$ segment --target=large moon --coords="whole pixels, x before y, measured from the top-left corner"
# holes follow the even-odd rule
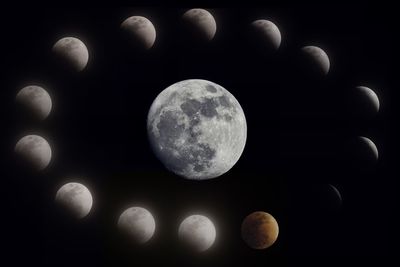
[[[64,185],[57,191],[55,200],[57,204],[63,208],[68,214],[75,218],[80,219],[88,215],[92,207],[93,201],[92,196],[88,188],[83,185],[79,183],[72,182]]]
[[[22,163],[27,165],[30,168],[34,170],[42,170],[46,168],[49,164],[51,160],[52,152],[49,144],[43,137],[36,135],[27,135],[20,139],[17,143],[14,150],[18,158]]]
[[[328,74],[330,67],[330,61],[328,56],[325,51],[320,48],[316,46],[306,46],[301,49],[301,50],[305,58],[308,62],[310,66],[309,67],[313,69],[315,71],[320,73],[324,75]]]
[[[89,57],[89,53],[87,48],[85,44],[80,40],[74,37],[64,37],[56,42],[53,47],[52,50],[56,57],[69,69],[77,71],[82,71],[86,66],[88,62]]]
[[[150,20],[142,16],[132,16],[123,21],[121,25],[121,29],[125,32],[134,43],[137,46],[145,49],[149,49],[153,46],[156,39],[156,31],[154,26]]]
[[[183,220],[179,227],[178,233],[179,237],[183,244],[193,251],[200,252],[206,251],[208,249],[212,246],[215,240],[216,236],[216,231],[214,225],[209,218],[201,215],[192,215]]]
[[[181,81],[170,86],[160,93],[152,104],[148,114],[147,125],[148,134],[152,149],[165,167],[176,174],[188,179],[203,180],[218,177],[232,168],[240,157],[245,147],[247,132],[247,127],[244,113],[239,103],[234,96],[221,86],[206,80],[193,79]]]
[[[29,117],[35,118],[39,120],[43,120],[47,118],[52,108],[52,101],[49,94],[46,90],[39,86],[34,85],[30,85],[23,88],[17,93],[16,97],[16,101],[19,106],[23,109]]]
[[[263,19],[259,19],[251,23],[251,25],[257,34],[260,40],[268,46],[276,50],[280,47],[281,41],[281,34],[278,27],[272,22],[268,20]]]
[[[242,237],[246,244],[252,248],[257,249],[265,249],[273,245],[278,238],[279,230],[278,224],[274,217],[268,213],[262,211],[258,211],[252,213],[245,218],[243,222],[241,227],[241,231]]]
[[[136,243],[143,244],[150,240],[153,235],[155,231],[155,221],[151,213],[147,210],[143,208],[139,207],[131,207],[124,211],[120,216],[118,222],[118,226],[121,231],[129,235],[130,238]]]
[[[189,10],[184,13],[182,17],[185,24],[192,30],[196,37],[204,40],[209,41],[213,39],[215,35],[217,27],[216,22],[214,18],[210,12],[205,9],[195,8]]]

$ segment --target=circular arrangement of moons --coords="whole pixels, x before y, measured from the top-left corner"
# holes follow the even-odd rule
[[[93,201],[92,196],[90,192],[87,187],[82,184],[74,182],[72,182],[64,185],[57,191],[55,199],[56,202],[63,210],[65,212],[73,218],[80,219],[88,215],[92,207]]]
[[[82,41],[77,38],[73,37],[64,37],[57,41],[53,46],[52,50],[57,59],[67,68],[79,72],[83,70],[87,65],[89,58],[89,54],[88,50],[86,46]]]
[[[145,17],[141,16],[131,16],[123,21],[121,24],[121,28],[128,36],[135,46],[140,47],[144,49],[150,49],[154,45],[156,38],[156,31],[154,26],[150,20]]]
[[[376,93],[371,89],[365,86],[357,86],[356,89],[358,102],[362,102],[359,104],[364,104],[365,108],[364,112],[366,112],[369,110],[373,113],[378,113],[380,106],[379,98],[378,97]]]
[[[179,227],[178,234],[180,240],[185,247],[192,251],[197,252],[202,252],[208,250],[213,244],[215,240],[216,236],[216,230],[214,225],[209,218],[202,215],[191,215],[182,221]]]
[[[212,40],[216,34],[217,26],[216,22],[212,14],[208,10],[198,8],[194,8],[187,11],[183,14],[182,18],[185,24],[191,29],[188,30],[192,30],[195,35],[201,39],[208,41]]]
[[[36,135],[28,135],[21,138],[17,143],[14,150],[19,161],[25,165],[32,170],[40,171],[46,168],[49,164],[52,156],[52,152],[49,144],[43,137]]]
[[[272,22],[268,20],[263,19],[259,19],[252,22],[251,25],[253,28],[258,34],[259,39],[261,39],[267,46],[272,48],[276,50],[280,47],[281,41],[281,34],[278,27]]]
[[[304,55],[311,65],[312,68],[318,72],[324,74],[322,75],[327,75],[330,69],[330,61],[328,56],[325,51],[320,48],[316,46],[304,46],[301,50]]]
[[[239,103],[234,96],[221,86],[208,80],[192,79],[175,83],[164,90],[158,95],[152,104],[148,114],[147,125],[148,134],[152,149],[166,168],[178,175],[187,179],[202,180],[218,177],[232,168],[239,159],[245,147],[247,132],[247,127],[244,113]]]
[[[156,225],[155,226],[155,221],[151,213],[147,210],[141,207],[132,207],[125,210],[120,216],[118,222],[118,227],[123,233],[128,235],[129,239],[136,243],[141,244],[148,242],[154,234]]]
[[[266,212],[260,211],[256,211],[247,216],[244,220],[241,227],[241,234],[243,239],[248,246],[255,249],[264,249],[268,248],[273,245],[276,241],[278,237],[279,231],[278,223],[273,216]]]
[[[17,93],[16,97],[16,101],[19,106],[27,113],[25,114],[39,120],[45,120],[49,115],[51,111],[52,107],[52,101],[50,96],[46,90],[39,86],[35,85],[30,85],[23,88]]]
[[[366,137],[362,136],[359,136],[359,138],[361,141],[370,152],[370,154],[376,162],[379,158],[379,154],[378,149],[374,142],[370,139]]]

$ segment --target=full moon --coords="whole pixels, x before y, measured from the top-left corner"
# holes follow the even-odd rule
[[[257,249],[266,249],[274,244],[278,237],[279,229],[278,224],[274,217],[268,213],[260,211],[252,213],[245,218],[242,224],[241,231],[242,237],[246,244],[252,248]]]
[[[180,239],[189,249],[197,252],[201,252],[205,251],[210,248],[213,244],[215,240],[216,236],[216,232],[215,228],[213,224],[207,217],[200,215],[193,215],[188,217],[181,223],[179,227],[178,234]]]
[[[77,71],[82,71],[86,66],[88,62],[89,57],[89,53],[87,48],[85,44],[80,40],[74,37],[64,37],[56,42],[52,48],[53,52],[58,59],[64,63],[67,68]]]
[[[195,33],[197,37],[201,38],[201,39],[209,41],[213,39],[215,35],[217,27],[216,22],[214,18],[211,13],[204,9],[194,8],[196,9],[191,9],[185,12],[182,17],[185,24]]]
[[[36,135],[27,135],[20,139],[17,143],[14,150],[18,158],[21,162],[25,164],[29,167],[34,170],[42,170],[46,168],[49,164],[51,160],[52,152],[49,144],[43,137]]]
[[[75,218],[80,219],[88,215],[92,207],[93,201],[92,196],[89,190],[83,185],[79,183],[72,182],[64,185],[57,191],[55,200],[57,204],[63,208],[68,214]]]
[[[258,35],[259,39],[260,39],[268,46],[276,50],[280,47],[281,41],[281,34],[278,27],[272,22],[268,20],[262,19],[255,21],[251,23],[251,25]]]
[[[118,226],[121,231],[128,234],[131,239],[135,242],[140,244],[145,243],[150,240],[153,235],[155,231],[155,221],[151,213],[147,210],[143,208],[139,207],[131,207],[124,211],[120,216],[118,222]]]
[[[310,63],[310,67],[317,72],[321,73],[324,75],[328,74],[330,67],[330,61],[328,56],[325,51],[320,48],[316,46],[306,46],[301,49],[301,50],[304,55],[306,59]]]
[[[16,96],[16,101],[18,105],[24,109],[28,116],[33,117],[39,120],[43,120],[47,118],[52,108],[52,102],[50,96],[46,90],[39,86],[34,85],[30,85],[25,87],[18,92]]]
[[[154,26],[150,20],[144,17],[140,16],[132,16],[123,21],[121,25],[121,29],[127,34],[134,43],[136,45],[145,49],[149,49],[153,46],[156,39],[156,31]]]
[[[166,168],[178,175],[188,179],[202,180],[218,177],[232,168],[240,157],[245,147],[247,132],[247,127],[244,113],[239,103],[234,96],[221,86],[210,81],[194,79],[181,81],[170,86],[160,93],[152,104],[148,114],[147,123],[148,134],[151,146],[156,155]]]

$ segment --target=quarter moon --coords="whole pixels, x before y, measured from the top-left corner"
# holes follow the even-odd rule
[[[184,13],[182,17],[184,22],[191,30],[195,32],[196,35],[202,39],[209,41],[213,39],[216,33],[217,27],[216,22],[212,14],[208,10],[198,8],[194,8],[189,10]]]
[[[64,37],[57,41],[53,46],[52,50],[57,59],[61,61],[62,64],[69,69],[77,71],[82,71],[86,66],[88,62],[89,58],[89,54],[88,50],[86,46],[82,41],[77,38],[73,37]]]
[[[120,216],[118,222],[118,228],[124,233],[128,234],[130,238],[135,242],[141,244],[148,242],[154,234],[156,225],[155,226],[155,221],[151,213],[147,210],[143,208],[139,207],[131,207],[124,211]]]
[[[213,244],[215,240],[216,236],[216,232],[214,224],[212,223],[210,219],[202,215],[191,215],[182,221],[179,227],[178,234],[181,241],[190,250],[198,252],[203,252],[209,249]]]
[[[328,56],[326,52],[319,47],[315,46],[304,46],[301,50],[310,64],[310,67],[314,69],[316,71],[323,74],[323,75],[327,75],[329,71],[330,67],[330,61]]]
[[[49,165],[52,156],[52,152],[49,144],[43,137],[36,135],[27,135],[20,139],[17,143],[14,150],[19,160],[28,167],[32,169],[37,171],[45,169]]]
[[[182,177],[189,179],[201,180],[214,178],[223,174],[232,168],[239,159],[245,147],[247,132],[247,127],[244,113],[239,103],[234,96],[221,86],[206,80],[193,79],[181,81],[170,86],[160,93],[153,102],[148,113],[147,126],[148,134],[151,146],[155,154],[167,169]]]
[[[278,27],[272,22],[268,20],[263,19],[259,19],[251,23],[251,25],[256,32],[259,36],[261,40],[262,41],[269,47],[271,47],[276,50],[280,47],[281,41],[281,34]]]
[[[121,29],[128,35],[131,40],[136,46],[141,47],[145,49],[150,49],[154,45],[156,38],[156,31],[154,26],[150,20],[145,17],[141,16],[131,16],[122,22]]]
[[[17,93],[16,97],[16,101],[18,105],[24,109],[28,116],[33,117],[39,120],[43,120],[47,118],[51,111],[52,107],[52,101],[49,94],[46,90],[39,86],[34,85],[30,85],[23,88]]]
[[[64,185],[57,191],[55,199],[56,202],[63,210],[74,218],[80,219],[88,215],[92,207],[93,201],[92,196],[90,192],[87,187],[82,184],[74,182],[72,182]]]

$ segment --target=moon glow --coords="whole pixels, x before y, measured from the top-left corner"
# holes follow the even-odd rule
[[[179,227],[178,234],[180,239],[189,249],[197,252],[201,252],[205,251],[210,248],[213,244],[215,240],[216,236],[216,231],[214,226],[210,219],[204,216],[200,215],[193,215],[188,217],[181,223]]]
[[[57,204],[61,206],[67,213],[71,215],[75,218],[80,219],[88,215],[92,207],[93,201],[92,196],[89,190],[83,185],[79,183],[71,182],[73,183],[68,183],[64,185],[57,191],[55,200]]]
[[[29,167],[34,170],[42,170],[46,168],[49,164],[51,160],[52,152],[49,144],[43,137],[36,135],[27,135],[20,139],[17,143],[14,150],[18,158],[21,162],[25,164]]]
[[[155,221],[151,213],[145,209],[140,207],[131,207],[123,212],[120,216],[118,222],[118,226],[121,231],[128,234],[133,241],[140,244],[145,243],[150,240],[153,235],[155,231]]]
[[[188,179],[203,180],[217,177],[223,174],[233,167],[240,157],[245,147],[247,132],[246,120],[242,108],[234,96],[221,86],[209,81],[195,79],[181,81],[170,86],[160,93],[152,104],[148,114],[147,127],[149,139],[153,150],[165,167],[176,174]]]

